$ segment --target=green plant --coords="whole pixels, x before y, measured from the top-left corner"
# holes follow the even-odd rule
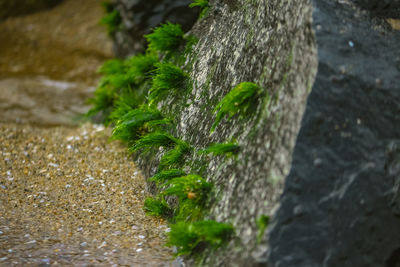
[[[234,143],[226,143],[224,144],[220,143],[216,143],[218,144],[213,144],[206,148],[207,149],[201,150],[198,152],[201,154],[208,154],[212,153],[214,155],[220,155],[227,154],[228,156],[239,153],[240,147],[240,146]]]
[[[148,150],[151,148],[155,147],[157,148],[161,147],[170,148],[177,144],[177,139],[174,137],[168,134],[161,132],[156,132],[152,133],[148,133],[148,134],[143,136],[135,142],[135,143],[130,149],[131,153],[137,151],[141,149]]]
[[[202,18],[207,14],[210,7],[209,4],[208,0],[193,0],[193,3],[190,4],[189,7],[200,7],[200,13],[199,17]]]
[[[183,43],[184,39],[184,32],[179,24],[173,24],[169,22],[160,26],[154,29],[153,33],[144,36],[147,40],[149,49],[152,50],[162,52],[172,52],[178,49],[181,44]]]
[[[242,82],[232,89],[216,106],[213,113],[217,113],[215,121],[211,128],[211,134],[217,126],[224,116],[228,115],[230,118],[236,114],[241,111],[244,112],[248,109],[253,102],[256,97],[261,93],[261,88],[257,85],[253,83],[249,82]]]
[[[115,92],[107,87],[98,87],[94,93],[94,96],[88,100],[88,103],[92,105],[92,108],[87,112],[85,116],[88,117],[94,116],[96,114],[101,111],[105,113],[103,117],[107,117],[111,111],[111,107],[112,108],[117,97],[116,96]]]
[[[204,220],[191,223],[179,222],[171,226],[171,230],[168,235],[169,239],[167,245],[172,246],[176,246],[178,250],[177,255],[192,254],[200,252],[207,246],[211,246],[217,248],[224,244],[234,233],[234,229],[232,225],[218,222],[210,220]]]
[[[185,176],[174,178],[167,181],[164,185],[169,186],[159,195],[164,196],[174,196],[178,197],[179,201],[181,202],[187,199],[191,199],[193,201],[197,203],[202,203],[205,201],[207,194],[211,191],[212,185],[200,176],[198,175],[190,174]]]
[[[105,2],[103,2],[102,5],[106,13],[100,20],[100,24],[106,27],[108,34],[111,35],[120,29],[122,21],[122,19],[119,12],[114,7],[111,3]]]
[[[137,84],[139,84],[151,76],[151,75],[156,69],[156,63],[158,63],[159,62],[158,57],[155,53],[149,52],[148,52],[144,54],[139,54],[131,57],[126,60],[125,62],[126,72],[129,77],[132,77],[132,80]]]
[[[149,197],[145,199],[144,204],[144,211],[145,211],[147,215],[159,216],[164,217],[169,217],[173,214],[173,210],[169,208],[169,207],[165,200],[161,199],[156,199]]]
[[[163,183],[173,178],[185,176],[187,174],[183,171],[178,169],[173,169],[169,170],[163,171],[157,173],[149,179],[149,180],[159,184]]]
[[[260,242],[267,227],[269,223],[270,217],[266,215],[261,215],[257,220],[256,222],[258,227],[258,231],[257,240],[258,244]]]
[[[146,132],[146,129],[143,129],[145,123],[155,120],[159,120],[164,119],[162,115],[158,110],[154,109],[146,108],[144,107],[136,109],[130,109],[130,110],[126,106],[122,107],[128,109],[128,112],[121,116],[119,120],[116,121],[116,124],[113,130],[111,138],[113,140],[120,140],[130,142],[137,140],[141,136],[143,132]]]
[[[152,86],[150,89],[149,94],[150,103],[157,102],[162,95],[167,92],[172,90],[176,90],[184,88],[188,75],[178,67],[171,63],[160,63],[156,64],[157,68],[156,70],[156,74],[153,79]]]
[[[165,153],[160,160],[159,169],[165,169],[169,167],[179,167],[183,164],[184,160],[184,156],[189,152],[191,148],[190,147],[187,143],[181,140],[179,140],[179,141],[174,148]]]

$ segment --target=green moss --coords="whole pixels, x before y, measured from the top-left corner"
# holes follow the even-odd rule
[[[102,110],[105,114],[103,116],[104,118],[108,117],[114,104],[115,99],[116,100],[117,96],[114,91],[107,87],[98,87],[94,93],[94,97],[90,99],[89,98],[88,103],[92,105],[92,108],[87,112],[86,117],[90,117],[93,116]]]
[[[129,58],[125,61],[126,71],[127,75],[132,78],[136,84],[139,84],[152,75],[156,69],[156,64],[159,62],[158,57],[155,53],[149,52],[145,53],[147,54],[139,54]]]
[[[118,10],[114,9],[114,7],[111,3],[103,2],[102,5],[106,13],[100,20],[99,24],[105,26],[109,35],[113,34],[121,28],[122,19]]]
[[[189,145],[185,142],[179,139],[179,143],[172,149],[163,155],[160,161],[159,168],[161,170],[169,168],[177,167],[181,167],[183,164],[185,155],[189,153],[191,149]]]
[[[208,0],[193,0],[193,3],[190,4],[189,7],[200,7],[201,12],[199,17],[201,18],[205,17],[208,12],[210,7],[209,4]]]
[[[235,143],[227,143],[223,144],[221,143],[217,143],[211,145],[205,149],[198,152],[201,154],[208,154],[212,153],[214,155],[226,155],[230,156],[239,152],[240,148],[240,146]]]
[[[260,242],[269,223],[270,217],[266,215],[261,215],[257,220],[256,222],[258,227],[258,231],[257,240],[258,244]]]
[[[261,90],[259,86],[253,83],[249,82],[242,82],[230,91],[217,105],[214,110],[214,113],[217,113],[215,121],[211,128],[211,133],[213,132],[224,116],[228,116],[230,118],[241,111],[242,112],[246,112],[253,103],[255,99],[261,92]]]
[[[150,149],[151,148],[157,148],[161,147],[170,148],[177,144],[177,139],[174,137],[168,134],[161,132],[156,132],[152,133],[148,133],[148,134],[143,136],[135,142],[135,143],[130,149],[131,153],[142,149],[145,151]]]
[[[184,32],[179,24],[173,24],[169,22],[154,29],[153,33],[144,36],[147,40],[149,49],[152,50],[165,53],[176,51],[179,47],[184,41]]]
[[[158,184],[164,183],[165,182],[173,178],[185,176],[186,174],[185,172],[179,169],[170,169],[172,170],[168,170],[159,172],[150,178],[149,177],[149,181],[152,181]]]
[[[143,107],[139,109],[128,109],[130,108],[125,106],[128,112],[121,116],[119,120],[117,121],[112,133],[111,140],[120,140],[128,142],[132,142],[138,139],[142,134],[146,132],[146,130],[144,127],[145,123],[155,120],[159,120],[163,119],[162,114],[157,110]]]
[[[152,86],[149,92],[150,103],[157,102],[163,94],[173,91],[185,89],[188,75],[178,67],[171,63],[160,63],[156,65],[157,67],[156,74],[153,79]]]
[[[223,223],[219,223],[215,221],[209,220],[205,220],[192,223],[179,222],[176,224],[171,226],[171,230],[168,235],[169,239],[167,245],[172,246],[176,246],[178,250],[177,255],[192,254],[198,253],[204,250],[206,246],[217,248],[224,244],[234,233],[232,225]]]
[[[169,217],[173,214],[173,210],[169,208],[169,207],[165,200],[161,199],[155,199],[150,197],[145,199],[144,204],[144,211],[145,211],[147,215],[159,216],[164,217]]]
[[[207,194],[211,191],[212,185],[200,176],[198,175],[190,174],[185,176],[181,177],[174,178],[166,182],[165,185],[169,187],[163,191],[160,195],[165,196],[174,196],[178,197],[179,201],[181,202],[187,199],[191,199],[195,202],[200,204],[205,202]]]
[[[125,67],[123,61],[119,59],[110,59],[112,60],[108,60],[99,68],[98,72],[105,75],[108,75],[120,73],[124,73],[125,69]]]

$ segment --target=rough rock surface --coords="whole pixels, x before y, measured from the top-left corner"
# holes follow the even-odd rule
[[[112,35],[115,42],[114,50],[117,56],[122,57],[139,52],[142,52],[145,46],[145,40],[142,35],[150,33],[153,28],[158,26],[162,23],[169,22],[182,24],[184,30],[187,31],[192,27],[196,20],[199,11],[196,9],[189,8],[189,4],[193,2],[190,0],[120,0],[115,2],[115,8],[119,11],[123,21],[121,29]]]
[[[392,30],[384,21],[346,1],[318,0],[314,1],[313,27],[316,33],[318,48],[319,66],[315,84],[310,95],[293,156],[293,163],[290,174],[286,179],[284,191],[273,225],[270,229],[270,248],[269,261],[273,267],[295,266],[300,267],[340,266],[344,267],[365,266],[381,266],[392,267],[400,265],[400,194],[399,190],[400,172],[400,52],[399,48],[400,32]]]
[[[197,173],[214,183],[216,190],[209,217],[218,221],[233,223],[237,236],[224,251],[207,251],[203,259],[203,266],[236,266],[255,265],[265,260],[262,256],[267,248],[267,235],[259,245],[257,241],[258,229],[255,221],[262,215],[270,214],[276,203],[281,192],[283,179],[289,173],[292,150],[300,125],[307,96],[311,88],[317,67],[316,49],[311,28],[311,4],[306,0],[297,1],[265,0],[210,0],[211,9],[207,16],[198,22],[191,31],[199,40],[187,62],[192,80],[192,90],[172,95],[160,104],[160,108],[164,114],[173,116],[177,122],[175,136],[183,139],[197,149],[202,149],[214,142],[225,142],[235,138],[242,148],[237,158],[213,157],[193,155],[188,160],[185,169],[188,173]],[[258,98],[252,114],[242,119],[237,116],[223,120],[211,136],[210,129],[215,117],[212,111],[218,101],[240,82],[254,82],[260,85],[271,98]],[[153,175],[156,170],[157,162],[139,158],[139,163],[147,176]],[[120,0],[119,7],[126,5],[127,1]]]

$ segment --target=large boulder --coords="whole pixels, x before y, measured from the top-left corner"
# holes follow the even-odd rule
[[[293,156],[293,162],[273,225],[270,230],[270,266],[277,267],[295,266],[300,267],[343,267],[368,266],[391,267],[400,266],[400,193],[399,189],[400,171],[400,32],[392,30],[383,20],[376,16],[375,9],[365,12],[348,1],[314,0],[313,27],[316,33],[319,65],[316,80],[310,95]],[[370,8],[375,3],[379,5],[389,1],[365,1],[361,8]],[[392,1],[393,6],[400,1]]]

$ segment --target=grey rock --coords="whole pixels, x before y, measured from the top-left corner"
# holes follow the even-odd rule
[[[400,223],[399,208],[400,152],[399,147],[400,125],[400,52],[399,47],[400,33],[390,29],[374,10],[370,13],[361,11],[358,6],[346,1],[314,0],[313,26],[317,36],[319,66],[316,80],[309,98],[301,129],[296,143],[291,170],[285,182],[284,191],[280,201],[280,206],[274,217],[269,236],[270,248],[268,261],[272,267],[285,266],[307,267],[320,266],[329,267],[338,266],[345,267],[371,266],[394,267],[400,265]],[[295,210],[301,204],[306,211],[299,217]],[[366,7],[374,1],[365,1]],[[395,6],[399,1],[391,1]],[[316,165],[316,159],[320,159]]]

